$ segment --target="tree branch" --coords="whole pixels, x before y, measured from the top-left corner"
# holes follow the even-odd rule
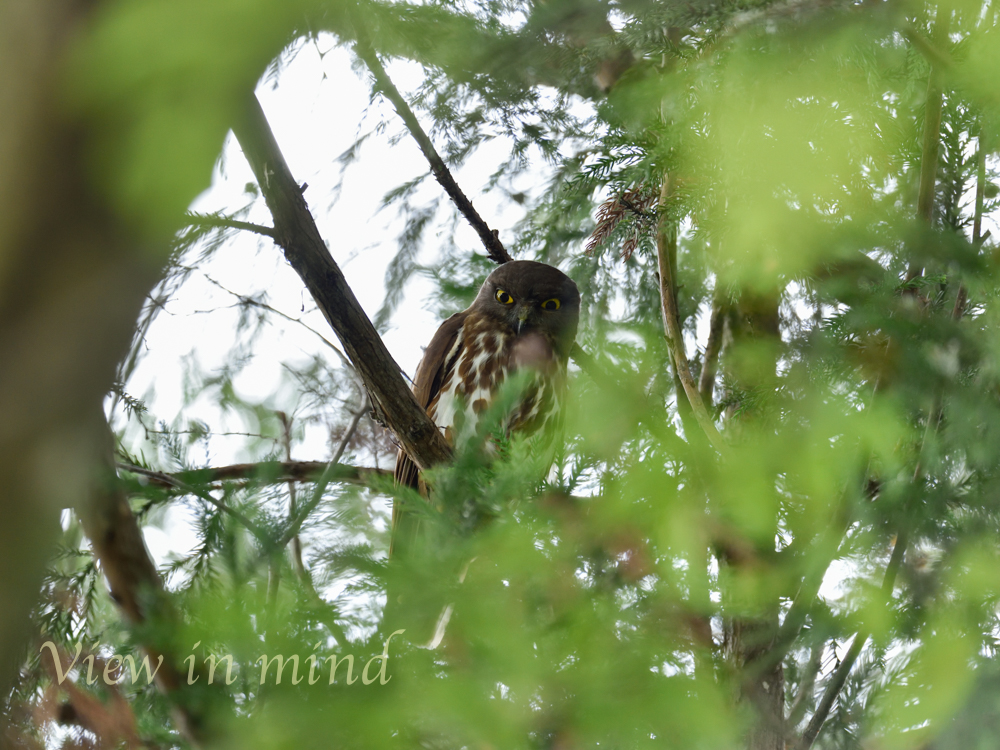
[[[98,412],[103,428],[103,446],[104,464],[108,469],[106,481],[93,483],[86,503],[77,508],[78,517],[106,580],[112,598],[132,625],[139,626],[150,622],[177,623],[179,615],[163,585],[155,564],[146,548],[141,530],[113,469],[111,435],[102,413]],[[174,719],[182,733],[195,748],[210,737],[211,731],[208,725],[216,695],[190,689],[184,680],[182,663],[168,634],[176,631],[171,627],[159,627],[148,631],[141,645],[155,663],[163,656],[163,664],[156,674],[157,687],[172,701]]]
[[[251,481],[259,483],[309,482],[316,481],[330,465],[327,461],[275,461],[237,464],[178,472],[173,474],[151,470],[125,463],[116,464],[119,469],[142,475],[154,486],[170,488],[193,484],[211,484],[224,481]],[[332,469],[327,481],[367,485],[375,478],[392,476],[392,471],[370,467],[359,467],[338,463]]]
[[[822,665],[822,658],[825,642],[815,643],[810,652],[810,656],[799,683],[799,688],[790,708],[786,722],[788,728],[792,729],[803,719],[809,698],[815,686],[815,682]]]
[[[301,540],[297,534],[291,541],[293,566],[298,577],[302,580],[307,579],[308,575],[303,562]],[[282,432],[286,461],[291,463],[292,418],[282,411],[278,411],[277,414],[282,424]],[[288,480],[287,485],[289,496],[289,505],[288,510],[289,518],[294,518],[297,514],[297,496],[296,481]]]
[[[152,471],[131,464],[119,463],[117,467],[126,471],[148,477],[155,476],[166,485],[174,487],[186,494],[192,494],[234,517],[262,542],[267,541],[267,535],[265,531],[243,514],[226,503],[215,498],[207,490],[188,483],[171,475]]]
[[[942,70],[950,70],[953,66],[953,62],[950,56],[944,52],[934,43],[928,39],[910,22],[904,22],[901,28],[902,33],[927,60],[930,64]]]
[[[458,184],[409,106],[389,77],[373,48],[366,40],[359,39],[353,50],[374,75],[376,89],[389,99],[427,160],[435,178],[480,237],[490,259],[499,264],[513,260],[500,240],[498,231],[490,229]]]
[[[110,148],[98,154],[93,147],[123,132],[99,114],[94,100],[83,94],[77,106],[67,107],[68,54],[93,40],[94,27],[108,3],[50,0],[40,3],[0,3],[0,211],[0,415],[0,571],[0,603],[0,695],[9,696],[23,661],[44,576],[61,534],[60,511],[71,505],[83,508],[88,501],[87,471],[104,458],[92,456],[106,426],[94,419],[114,381],[118,363],[125,357],[146,297],[161,276],[161,265],[168,261],[172,232],[161,231],[169,220],[158,211],[128,214],[119,195],[96,184],[94,175],[106,169],[120,175],[122,152]],[[169,194],[183,200],[189,181],[173,182]],[[40,470],[40,462],[57,456],[59,470]],[[135,197],[132,208],[147,205]],[[203,163],[194,154],[189,165]]]
[[[190,212],[186,216],[189,226],[213,228],[230,228],[247,231],[274,239],[276,233],[273,228],[232,219],[213,214],[201,214]]]
[[[299,189],[281,153],[256,96],[250,95],[245,116],[233,129],[255,175],[274,220],[276,242],[283,250],[287,260],[300,276],[339,339],[365,385],[376,413],[394,433],[405,451],[422,470],[449,459],[452,450],[407,386],[398,367],[362,308],[322,239]]]
[[[693,415],[715,449],[725,457],[728,453],[728,447],[716,427],[703,402],[698,388],[691,373],[684,346],[683,333],[680,327],[675,290],[674,274],[668,254],[667,242],[666,211],[661,210],[661,226],[657,233],[657,251],[663,323],[668,343],[674,363],[676,374],[690,403]],[[661,192],[661,209],[669,195],[669,176],[665,176]]]
[[[943,103],[942,74],[939,66],[932,64],[928,82],[925,110],[920,180],[917,211],[918,217],[928,222],[932,220],[939,149],[942,107]],[[935,39],[940,40],[947,37],[949,12],[942,8],[938,8],[938,17],[935,23]]]
[[[870,628],[862,627],[856,634],[846,655],[839,665],[827,687],[814,714],[810,720],[799,742],[796,746],[796,750],[809,750],[819,734],[834,703],[844,686],[852,668],[861,652],[871,633]],[[881,590],[884,596],[891,597],[897,575],[902,562],[908,541],[906,531],[898,534],[883,580]]]
[[[928,81],[926,97],[917,216],[928,224],[932,223],[938,162],[942,107],[943,103],[943,77],[941,67],[932,61]],[[946,41],[950,20],[950,12],[939,6],[934,32],[935,42],[939,43]],[[912,262],[907,272],[905,281],[909,282],[921,275],[923,268],[919,262]]]
[[[369,411],[367,402],[354,415],[352,421],[345,432],[336,452],[317,481],[316,487],[310,500],[304,504],[297,515],[293,517],[278,543],[279,548],[288,544],[290,540],[296,536],[304,521],[317,506],[321,500],[326,486],[333,479],[346,448],[356,431],[362,416]]]
[[[977,250],[981,245],[985,238],[982,233],[982,222],[984,207],[986,177],[985,166],[985,151],[982,145],[981,131],[978,137],[976,158],[977,162],[977,172],[972,241]],[[960,283],[951,317],[957,321],[963,316],[967,305],[967,291],[964,284]]]
[[[982,143],[982,127],[977,138],[977,180],[974,215],[973,232],[973,243],[978,246],[985,238],[982,233],[982,221],[984,210],[986,179],[986,167],[985,150]]]
[[[593,356],[581,347],[578,343],[574,342],[570,352],[570,357],[580,368],[585,373],[600,387],[611,390],[616,390],[620,387],[617,379],[606,371],[596,360]]]
[[[753,671],[763,673],[772,668],[782,661],[795,643],[805,624],[807,616],[817,598],[827,571],[832,562],[837,559],[844,534],[850,523],[830,523],[805,553],[811,561],[803,576],[802,581],[789,609],[775,635],[771,647],[752,664]]]
[[[722,348],[723,332],[727,307],[724,302],[721,290],[717,289],[713,303],[710,321],[709,335],[706,343],[699,380],[698,389],[706,409],[710,409],[713,402],[715,381],[720,353]]]

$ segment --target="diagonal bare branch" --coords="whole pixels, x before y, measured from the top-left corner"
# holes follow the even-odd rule
[[[490,259],[499,264],[513,260],[500,241],[498,231],[490,229],[463,191],[438,153],[410,107],[391,80],[370,44],[366,41],[357,41],[355,52],[372,73],[377,87],[391,102],[427,160],[435,177],[460,211],[480,237]],[[574,344],[571,356],[582,369],[593,368],[593,359],[578,344]],[[630,206],[633,211],[638,210]]]
[[[120,482],[114,474],[112,459],[112,434],[99,411],[95,418],[100,420],[104,444],[100,446],[107,472],[104,480],[91,483],[88,501],[75,509],[106,580],[111,596],[131,625],[140,626],[150,622],[176,623],[180,616],[160,577]],[[156,674],[157,687],[172,701],[174,719],[181,732],[194,748],[209,740],[212,734],[206,722],[219,695],[201,695],[197,701],[192,700],[186,682],[181,658],[168,638],[151,636],[148,632],[142,642],[142,647],[155,663],[163,656],[163,664]],[[162,635],[171,628],[156,628]]]
[[[498,231],[490,229],[458,184],[409,106],[392,81],[371,45],[365,40],[359,40],[353,50],[370,70],[375,80],[375,86],[392,104],[429,163],[433,175],[479,236],[490,259],[499,264],[513,260],[500,240]]]
[[[720,289],[716,289],[712,307],[708,339],[705,348],[699,380],[699,391],[706,408],[711,410],[713,402],[715,382],[722,345],[725,319],[728,307],[724,298],[724,294]]]
[[[932,61],[931,69],[927,85],[917,212],[918,218],[929,224],[933,221],[936,182],[938,170],[942,110],[943,104],[943,68]],[[941,8],[935,21],[934,38],[938,48],[946,41],[950,24],[950,13]],[[923,273],[923,268],[919,261],[912,261],[904,279],[909,283]]]
[[[256,96],[249,96],[244,118],[233,129],[255,175],[274,220],[276,242],[283,250],[287,260],[300,276],[339,339],[365,385],[377,415],[393,432],[406,452],[421,469],[450,459],[451,449],[407,386],[398,367],[360,305],[325,243],[280,150]]]

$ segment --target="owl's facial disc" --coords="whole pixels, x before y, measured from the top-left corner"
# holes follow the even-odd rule
[[[472,307],[500,321],[519,337],[532,333],[538,333],[550,339],[563,356],[567,356],[569,346],[575,337],[580,306],[579,292],[574,282],[555,267],[532,261],[508,261],[491,273]]]

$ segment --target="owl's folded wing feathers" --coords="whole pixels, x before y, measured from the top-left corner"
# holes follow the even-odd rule
[[[449,367],[454,367],[456,357],[447,358],[457,339],[469,311],[463,311],[452,316],[443,322],[431,340],[416,371],[413,390],[416,398],[421,407],[426,409],[438,393],[445,378]],[[397,454],[394,476],[396,484],[418,489],[418,467],[401,448]],[[400,526],[410,526],[401,520],[403,514],[400,501],[395,501],[393,507],[392,530],[389,553],[391,557],[399,539],[403,533]]]

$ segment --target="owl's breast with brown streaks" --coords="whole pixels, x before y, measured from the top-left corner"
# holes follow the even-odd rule
[[[517,337],[511,332],[500,330],[485,316],[469,314],[445,360],[445,368],[440,388],[428,406],[428,414],[441,429],[451,444],[469,439],[475,432],[480,414],[488,408],[495,394],[513,368],[512,363]],[[521,401],[508,420],[507,429],[532,432],[546,424],[558,411],[558,395],[553,376],[557,379],[565,373],[565,366],[558,362],[554,373],[552,368],[536,372]]]

